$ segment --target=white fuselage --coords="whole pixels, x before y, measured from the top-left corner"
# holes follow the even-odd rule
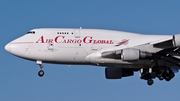
[[[119,59],[110,59],[102,58],[100,54],[104,51],[110,51],[127,48],[130,47],[140,46],[146,44],[150,44],[154,42],[154,41],[161,40],[171,37],[172,36],[154,35],[146,35],[116,31],[109,30],[87,29],[74,29],[52,28],[46,29],[48,28],[44,29],[37,29],[31,30],[31,33],[26,34],[23,36],[12,41],[8,44],[7,44],[5,48],[11,53],[17,56],[27,59],[35,61],[39,60],[44,62],[53,63],[77,64],[89,64],[93,63],[97,64],[101,63],[108,64],[131,64],[135,63],[139,64],[143,63],[143,64],[147,63],[143,61],[141,63],[140,61],[134,62],[125,62]],[[140,47],[142,51],[152,52],[156,52],[162,49],[150,47],[149,46],[147,47]]]

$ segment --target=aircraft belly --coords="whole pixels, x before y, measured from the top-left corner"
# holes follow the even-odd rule
[[[100,59],[95,59],[95,61],[89,61],[93,63],[94,63],[98,64],[96,63],[107,64],[116,64],[129,65],[150,65],[151,63],[152,62],[148,60],[144,60],[132,61],[123,61],[119,59],[113,59],[104,58]]]

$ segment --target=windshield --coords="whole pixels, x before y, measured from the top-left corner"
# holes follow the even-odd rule
[[[28,34],[35,34],[35,31],[30,31],[28,32],[26,33]]]

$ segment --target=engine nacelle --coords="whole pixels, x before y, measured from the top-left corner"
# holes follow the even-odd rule
[[[120,68],[112,67],[108,67],[106,68],[105,69],[105,73],[106,79],[121,79],[122,77],[133,76],[134,74],[134,72],[129,70],[127,70]]]
[[[146,57],[150,57],[153,56],[149,53],[140,51],[139,49],[127,48],[128,49],[123,49],[121,53],[121,59],[124,61],[135,61],[141,59],[148,58]]]
[[[179,47],[180,45],[180,34],[176,34],[178,35],[173,35],[173,46],[175,47]]]

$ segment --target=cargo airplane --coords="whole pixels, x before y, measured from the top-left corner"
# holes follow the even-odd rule
[[[180,34],[172,35],[145,35],[141,34],[118,31],[111,30],[93,29],[86,29],[78,28],[80,29],[66,28],[40,28],[36,29],[32,29],[24,35],[10,42],[5,46],[5,50],[12,54],[21,58],[33,61],[38,65],[39,69],[38,75],[41,77],[44,75],[43,67],[42,63],[63,64],[93,65],[105,67],[105,77],[108,79],[120,79],[124,77],[133,76],[135,72],[139,71],[140,77],[141,79],[146,80],[148,85],[152,85],[154,83],[153,79],[157,78],[160,80],[164,80],[169,81],[173,78],[180,67]]]

